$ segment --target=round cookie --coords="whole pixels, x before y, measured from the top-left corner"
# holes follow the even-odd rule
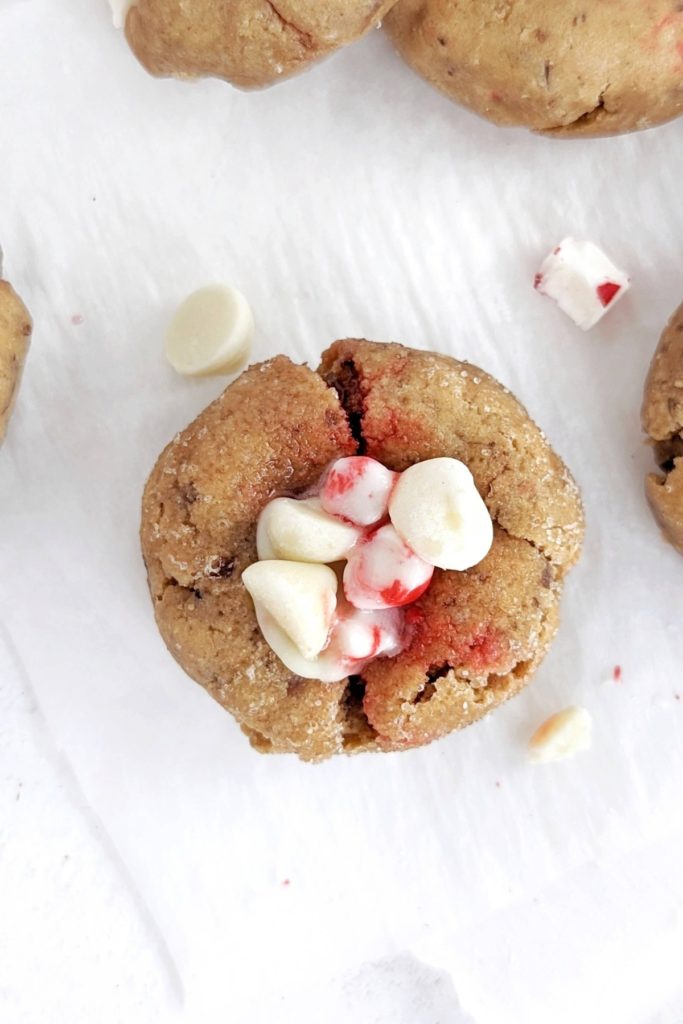
[[[665,535],[679,552],[683,553],[683,303],[673,315],[662,335],[652,361],[646,382],[641,416],[643,428],[653,443],[656,460],[663,474],[651,473],[646,479],[646,496],[655,517]]]
[[[29,346],[32,324],[30,316],[21,300],[6,281],[0,280],[0,444],[4,439],[16,396],[23,366]]]
[[[143,498],[141,540],[157,621],[164,640],[182,667],[236,717],[256,748],[263,751],[296,753],[306,761],[359,750],[396,750],[425,743],[473,721],[523,687],[546,652],[556,629],[563,576],[579,555],[584,519],[578,491],[566,468],[517,400],[491,377],[468,363],[395,345],[347,339],[325,351],[318,373],[280,357],[250,368],[165,449],[150,476]],[[255,527],[261,508],[277,494],[297,494],[317,484],[326,465],[335,458],[361,452],[397,471],[430,457],[449,456],[466,462],[496,524],[494,543],[486,559],[468,572],[436,571],[429,590],[408,612],[410,639],[401,655],[371,663],[360,676],[329,685],[291,675],[264,641],[240,574],[256,558]]]
[[[126,17],[125,30],[129,44],[144,67],[152,74],[187,78],[217,76],[245,88],[265,86],[304,69],[310,64],[359,38],[379,22],[396,0],[276,0],[153,0],[135,0]]]
[[[593,0],[459,0],[401,0],[384,23],[401,56],[424,78],[448,96],[499,125],[516,125],[562,136],[602,136],[647,128],[683,114],[683,5],[676,0]]]

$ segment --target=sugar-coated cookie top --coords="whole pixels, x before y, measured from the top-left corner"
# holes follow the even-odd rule
[[[249,369],[167,446],[149,478],[143,499],[142,544],[158,625],[169,648],[180,664],[235,716],[256,747],[317,760],[343,751],[400,749],[421,744],[475,720],[523,687],[546,651],[556,629],[563,574],[579,555],[584,518],[578,491],[568,471],[518,401],[506,389],[473,365],[396,345],[346,339],[328,348],[316,373],[281,356]],[[482,562],[465,572],[436,569],[426,592],[406,610],[410,640],[398,655],[373,661],[361,674],[333,684],[300,677],[284,666],[264,640],[240,574],[257,560],[256,532],[259,515],[273,497],[301,495],[316,484],[333,459],[365,454],[396,473],[428,459],[452,458],[467,466],[494,522],[493,546]]]

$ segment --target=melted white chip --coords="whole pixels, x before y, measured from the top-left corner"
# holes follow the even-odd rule
[[[333,622],[336,608],[337,576],[328,566],[278,560],[267,560],[254,563],[242,572],[242,582],[251,596],[258,612],[259,608],[266,612],[306,659],[315,658],[326,645]]]
[[[313,498],[302,500],[284,497],[272,500],[265,506],[258,520],[257,533],[257,550],[259,559],[283,559],[295,561],[329,563],[345,559],[358,540],[360,529],[328,514],[322,509],[319,499]]]
[[[230,285],[211,285],[192,293],[177,310],[168,328],[166,338],[166,356],[175,370],[184,375],[194,376],[233,373],[242,367],[249,357],[254,331],[254,322],[250,307],[242,294]]]

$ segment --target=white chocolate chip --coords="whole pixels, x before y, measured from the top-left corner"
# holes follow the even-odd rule
[[[559,307],[584,331],[593,327],[630,287],[630,280],[627,274],[615,266],[607,256],[593,242],[577,240],[569,237],[561,242],[545,260],[535,278],[534,285],[539,292],[555,300]]]
[[[292,672],[304,679],[317,679],[329,683],[339,681],[348,674],[346,669],[326,656],[326,652],[310,658],[305,657],[287,634],[279,625],[273,616],[262,607],[259,603],[255,601],[255,611],[259,627],[266,642],[284,665]]]
[[[402,538],[425,562],[443,569],[464,570],[475,565],[485,557],[491,546],[493,538],[493,526],[490,514],[477,490],[471,473],[463,463],[451,458],[437,458],[412,465],[402,473],[390,499],[389,510],[391,521]]]
[[[306,659],[315,658],[327,643],[336,608],[337,576],[328,566],[278,560],[267,560],[254,563],[242,572],[242,581],[257,607],[266,611]]]
[[[192,293],[177,310],[168,328],[166,338],[166,356],[175,370],[183,375],[196,376],[233,373],[242,367],[249,357],[254,331],[254,322],[250,307],[242,294],[235,288],[225,285],[211,285]]]
[[[543,763],[562,760],[590,747],[592,727],[592,720],[588,711],[581,707],[571,706],[551,716],[538,728],[529,741],[528,750],[529,760],[535,763]]]
[[[300,500],[284,497],[272,500],[265,506],[258,520],[257,533],[257,549],[259,559],[283,559],[303,562],[328,563],[345,559],[360,535],[360,529],[328,514],[321,507],[319,499],[315,498]]]

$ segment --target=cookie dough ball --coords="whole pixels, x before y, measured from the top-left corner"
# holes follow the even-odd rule
[[[665,535],[679,552],[683,553],[683,304],[674,314],[664,331],[654,355],[646,382],[642,412],[642,425],[653,443],[656,460],[663,474],[651,473],[646,479],[646,494],[653,513]]]
[[[385,26],[400,53],[416,71],[446,95],[499,125],[516,125],[563,136],[597,136],[626,132],[662,123],[683,113],[683,5],[672,0],[614,0],[590,3],[583,0],[480,0],[402,0],[386,18]]]
[[[8,283],[0,279],[0,444],[4,439],[17,391],[24,362],[28,349],[32,327],[31,318],[23,303]]]
[[[136,0],[126,16],[125,29],[129,44],[144,67],[154,75],[192,78],[204,76],[217,76],[245,88],[264,86],[304,69],[310,64],[359,38],[379,22],[396,0],[250,0]]]
[[[472,722],[525,686],[556,632],[563,577],[579,555],[583,532],[583,513],[578,491],[566,468],[517,400],[491,377],[470,364],[397,345],[348,339],[330,346],[317,372],[279,357],[249,369],[165,449],[150,476],[143,498],[141,538],[157,622],[166,644],[181,666],[235,716],[257,750],[295,753],[309,761],[357,751],[399,750],[425,743]],[[495,523],[493,548],[482,562],[466,572],[436,570],[429,589],[410,609],[409,638],[401,654],[373,662],[360,674],[332,684],[297,677],[280,662],[261,634],[240,573],[256,559],[256,524],[260,512],[272,496],[301,493],[316,485],[331,459],[362,452],[398,472],[419,461],[445,456],[465,461]]]

